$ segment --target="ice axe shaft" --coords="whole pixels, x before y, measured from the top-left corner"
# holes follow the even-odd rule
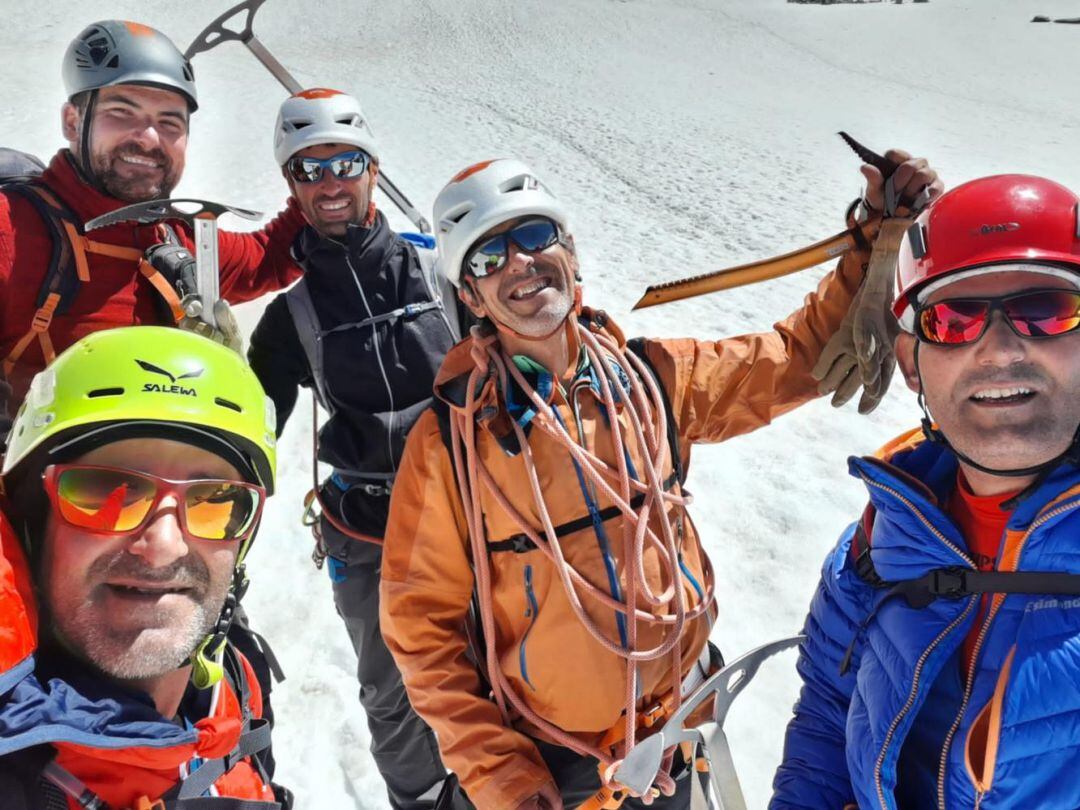
[[[218,250],[217,215],[208,213],[200,213],[194,217],[194,236],[196,248],[196,284],[201,307],[200,318],[215,330],[218,326],[214,311],[214,304],[220,299],[220,288]]]
[[[873,243],[881,220],[875,219],[803,248],[782,255],[684,279],[649,286],[632,309],[637,310],[722,290],[734,288],[776,278],[816,266],[842,255],[855,247],[863,240],[864,244]]]
[[[639,309],[772,279],[812,267],[838,257],[860,244],[873,244],[881,221],[875,218],[863,224],[857,225],[842,233],[790,253],[689,278],[650,286],[632,309]],[[863,162],[878,169],[886,180],[885,193],[885,216],[893,216],[900,201],[892,182],[892,176],[899,166],[895,161],[877,154],[857,141],[846,132],[840,131],[839,135]],[[925,191],[911,205],[921,207],[928,199]]]
[[[238,41],[244,44],[249,50],[292,96],[304,89],[283,64],[279,62],[253,32],[253,17],[266,0],[245,0],[222,13],[195,38],[183,55],[189,60],[198,54],[210,50],[223,42]],[[384,172],[380,171],[378,177],[378,186],[397,207],[423,233],[431,233],[431,225]],[[245,15],[243,28],[238,31],[228,28],[229,21],[241,14]]]

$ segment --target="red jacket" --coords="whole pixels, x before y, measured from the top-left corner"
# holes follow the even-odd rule
[[[49,266],[54,244],[46,223],[28,200],[15,193],[0,194],[0,358],[5,358],[29,329],[38,306],[37,298]],[[92,253],[87,255],[91,280],[83,283],[68,312],[55,314],[48,332],[57,354],[90,332],[114,327],[163,322],[156,290],[138,272],[134,261]],[[258,233],[219,233],[219,256],[222,296],[231,303],[245,302],[288,285],[301,275],[288,250],[306,220],[292,199],[284,211]],[[59,151],[41,177],[42,183],[65,203],[82,222],[129,204],[90,187],[79,175],[67,150]],[[92,232],[93,240],[122,247],[144,249],[159,241],[154,225],[121,224]],[[8,406],[12,414],[24,396],[32,377],[46,365],[40,346],[36,339],[26,349],[9,375],[14,394]],[[175,220],[171,223],[190,249],[195,249],[189,229]]]
[[[153,706],[120,689],[113,694],[88,672],[72,672],[70,678],[39,677],[36,672],[37,620],[27,562],[20,543],[4,517],[0,514],[0,757],[46,743],[57,751],[55,762],[79,779],[112,808],[133,808],[143,796],[153,801],[177,784],[195,759],[208,760],[226,756],[237,746],[242,728],[242,712],[239,697],[225,679],[214,687],[208,717],[188,718],[193,728],[184,728],[160,716]],[[218,796],[272,802],[274,793],[245,756],[213,783]],[[263,707],[259,683],[247,660],[239,655],[250,691],[248,716],[260,719]],[[72,810],[82,807],[72,800],[68,802]],[[88,683],[93,689],[80,691]],[[7,806],[0,795],[0,807]]]

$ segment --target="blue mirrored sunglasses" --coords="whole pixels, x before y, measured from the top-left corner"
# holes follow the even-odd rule
[[[322,179],[324,171],[329,170],[332,175],[339,179],[351,179],[361,176],[367,169],[370,162],[369,156],[361,150],[350,150],[323,159],[307,156],[294,156],[287,161],[286,168],[293,180],[300,183],[317,183]]]
[[[539,217],[525,221],[510,230],[478,243],[467,255],[462,268],[476,277],[484,277],[502,270],[508,263],[512,244],[529,253],[545,250],[560,240],[561,235],[555,222],[547,218]]]

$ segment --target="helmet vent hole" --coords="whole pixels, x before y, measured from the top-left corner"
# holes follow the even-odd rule
[[[115,54],[109,61],[105,66],[106,67],[112,69],[119,67],[119,54]]]
[[[112,387],[110,388],[96,389],[88,392],[87,397],[90,398],[95,398],[124,395],[125,389],[121,387]]]
[[[363,120],[356,114],[352,114],[350,115],[342,116],[335,119],[336,123],[348,126],[352,126],[358,128],[362,128],[363,124]]]
[[[238,413],[244,412],[241,406],[233,402],[217,396],[214,401],[219,406],[232,410]]]

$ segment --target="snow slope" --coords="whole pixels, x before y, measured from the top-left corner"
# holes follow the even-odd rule
[[[270,0],[255,20],[258,37],[307,85],[329,85],[359,94],[382,140],[383,168],[425,213],[439,188],[456,170],[480,158],[516,155],[533,164],[572,208],[589,303],[606,307],[630,334],[720,336],[765,328],[795,307],[824,269],[631,315],[628,310],[647,284],[785,251],[840,230],[842,211],[859,190],[858,162],[833,133],[843,128],[878,150],[895,145],[931,158],[949,184],[1002,170],[1042,173],[1080,189],[1080,161],[1075,156],[1080,110],[1075,103],[1075,27],[1028,23],[1035,12],[1064,17],[1076,10],[1065,0],[937,0],[921,5],[789,5],[780,0],[400,0],[326,0],[317,6],[298,0]],[[847,454],[868,452],[917,420],[914,399],[898,381],[884,405],[869,418],[816,402],[755,435],[695,451],[689,488],[697,496],[693,512],[719,571],[720,617],[713,637],[729,656],[799,629],[823,557],[841,528],[860,511],[864,495],[844,473]],[[385,795],[368,753],[369,736],[356,697],[353,654],[333,609],[328,581],[308,560],[311,541],[297,520],[310,477],[310,411],[302,405],[282,438],[280,495],[273,499],[251,562],[254,582],[246,603],[261,630],[272,640],[290,678],[275,691],[279,777],[297,791],[302,808],[385,808]],[[153,24],[184,46],[229,2],[1,1],[7,23],[0,32],[0,143],[48,156],[59,144],[60,57],[68,41],[90,20],[121,16]],[[272,161],[271,128],[283,91],[242,46],[229,43],[195,60],[201,95],[182,192],[273,212],[284,200],[285,186]],[[791,656],[769,665],[734,707],[728,730],[751,808],[764,806],[797,685]],[[246,327],[254,326],[262,306],[255,304],[240,312]]]

